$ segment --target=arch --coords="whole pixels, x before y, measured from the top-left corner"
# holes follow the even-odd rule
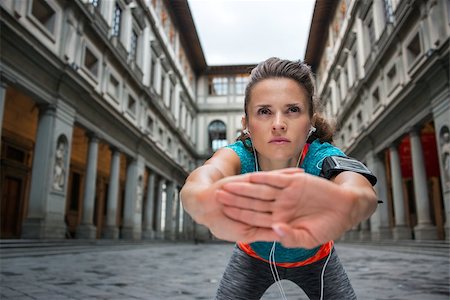
[[[226,125],[223,121],[219,120],[215,120],[210,123],[208,127],[209,145],[210,149],[215,152],[217,150],[227,145],[228,144],[226,134],[227,128],[226,130]]]

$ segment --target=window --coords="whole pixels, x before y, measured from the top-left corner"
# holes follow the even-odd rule
[[[120,37],[121,25],[121,20],[122,10],[119,4],[116,1],[114,12],[112,28],[112,36]]]
[[[137,53],[138,39],[138,35],[136,31],[136,30],[133,29],[131,35],[130,52],[130,58],[136,62],[137,62]]]
[[[164,132],[162,128],[159,128],[159,135],[160,141],[163,141]]]
[[[100,0],[88,0],[88,4],[89,3],[93,6],[97,8],[98,8],[100,4]]]
[[[210,144],[210,150],[211,148],[213,152],[227,145],[226,132],[226,126],[224,122],[218,120],[211,122],[210,125],[209,124],[208,129]]]
[[[166,77],[165,79],[165,74],[163,74],[161,78],[161,82],[160,91],[161,98],[164,102],[164,95],[165,87],[165,83]]]
[[[146,127],[149,133],[152,134],[154,129],[154,122],[152,117],[148,115],[147,118],[147,122]]]
[[[110,74],[109,79],[109,83],[108,90],[109,94],[115,98],[119,98],[119,92],[120,94],[119,88],[120,90],[119,82],[114,76]]]
[[[151,62],[150,77],[150,85],[153,86],[154,84],[155,75],[156,67],[156,59],[153,57],[157,54],[153,53],[152,54]]]
[[[363,126],[363,120],[362,113],[360,110],[357,114],[356,118],[357,120],[357,127],[360,128]]]
[[[353,133],[353,129],[352,124],[349,124],[348,127],[348,133],[351,139]]]
[[[54,33],[56,16],[55,12],[45,1],[41,0],[34,0],[32,4],[31,14],[46,28],[49,32]]]
[[[389,23],[393,23],[394,21],[394,15],[393,11],[392,0],[384,0],[384,6],[385,18],[388,24]]]
[[[355,77],[355,82],[359,80],[359,67],[358,54],[356,49],[356,45],[355,45],[352,51],[352,58]]]
[[[396,72],[396,68],[395,63],[391,68],[387,74],[387,90],[390,91],[395,87],[396,83],[397,76]]]
[[[88,47],[85,47],[85,54],[84,61],[84,65],[89,72],[95,77],[99,76],[98,75],[98,73],[99,63],[97,58]]]
[[[170,137],[167,139],[167,148],[169,151],[169,153],[172,149],[172,141]]]
[[[238,75],[235,79],[235,93],[238,95],[243,95],[245,92],[246,87],[248,83],[249,79],[247,75]]]
[[[416,33],[416,34],[407,47],[407,59],[409,64],[411,65],[419,56],[421,54],[421,50],[420,39],[419,33]]]
[[[373,18],[370,18],[367,24],[368,35],[369,41],[369,47],[372,47],[375,43],[376,39],[375,38],[375,32]]]
[[[209,85],[209,95],[217,96],[226,95],[228,94],[228,78],[224,77],[210,77],[208,87]]]
[[[133,114],[135,114],[136,113],[136,109],[137,103],[135,99],[131,96],[129,94],[127,106],[127,110]]]
[[[377,88],[373,91],[372,96],[373,108],[377,108],[379,106],[380,102],[379,89]]]

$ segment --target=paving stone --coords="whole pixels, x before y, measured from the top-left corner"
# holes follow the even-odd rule
[[[232,252],[233,244],[217,243],[195,245],[187,243],[167,243],[162,242],[147,245],[111,247],[87,247],[78,253],[52,255],[35,257],[29,256],[10,258],[2,261],[0,276],[2,300],[27,299],[135,299],[190,300],[213,299],[225,267]],[[385,251],[361,246],[356,248],[349,245],[337,243],[336,248],[359,299],[368,300],[388,299],[435,300],[448,300],[450,295],[449,290],[449,258],[419,254],[410,254],[399,251]],[[288,299],[308,299],[303,291],[292,282],[281,281]],[[280,293],[274,284],[263,296],[262,300],[281,299]]]

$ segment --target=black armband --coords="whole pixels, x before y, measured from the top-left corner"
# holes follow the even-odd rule
[[[322,170],[319,176],[329,179],[338,174],[345,171],[350,171],[358,173],[362,175],[374,186],[377,182],[377,178],[372,173],[364,164],[357,160],[352,158],[347,157],[335,156],[328,156],[323,161]]]

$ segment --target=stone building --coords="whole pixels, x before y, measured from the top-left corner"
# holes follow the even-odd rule
[[[197,164],[198,157],[197,142],[198,130],[196,121],[199,113],[196,97],[196,86],[199,75],[205,72],[206,64],[187,1],[141,0],[137,1],[123,0],[108,1],[98,0],[36,0],[22,1],[6,0],[1,2],[1,77],[0,100],[1,148],[1,238],[123,238],[130,239],[153,238],[192,238],[195,231],[195,225],[181,207],[178,192],[188,174]]]
[[[335,120],[338,128],[335,141],[347,154],[364,162],[376,173],[379,181],[375,187],[379,197],[384,202],[370,219],[354,228],[345,238],[354,239],[448,239],[450,232],[450,113],[449,68],[450,4],[447,0],[368,0],[364,1],[346,0],[317,0],[315,8],[305,58],[316,74],[318,93],[328,117]]]
[[[188,173],[220,147],[233,141],[241,129],[240,119],[243,113],[243,94],[251,65],[207,66],[187,1],[145,0],[32,0],[22,1],[6,0],[1,2],[0,103],[1,145],[1,238],[47,238],[204,239],[212,238],[207,229],[194,223],[182,209],[178,193]]]

